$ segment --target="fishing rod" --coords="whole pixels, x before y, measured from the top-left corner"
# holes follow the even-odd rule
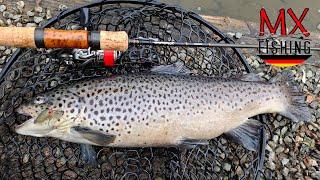
[[[262,49],[266,48],[256,44],[239,44],[217,43],[202,43],[180,42],[171,42],[159,41],[158,39],[148,38],[143,38],[129,39],[128,34],[124,31],[98,31],[76,30],[67,30],[47,29],[31,27],[0,27],[0,46],[9,46],[23,48],[69,48],[74,49],[73,57],[77,60],[86,60],[93,57],[97,57],[103,60],[105,66],[110,67],[115,66],[115,62],[118,56],[123,52],[127,51],[129,45],[142,45],[165,46],[195,47],[207,47],[212,48],[216,47],[225,48],[249,48]],[[320,51],[320,47],[310,47],[310,50],[315,51]],[[280,49],[282,47],[276,46],[274,48]],[[283,47],[288,49],[291,47]]]
[[[158,41],[157,39],[149,38],[143,38],[129,39],[127,33],[124,31],[98,31],[76,30],[63,30],[22,27],[0,27],[0,46],[8,46],[24,48],[67,48],[86,49],[88,48],[104,50],[114,50],[122,52],[127,51],[129,44],[134,45],[145,45],[168,46],[202,47],[213,47],[236,48],[264,48],[266,47],[261,47],[257,44],[239,44],[217,43],[202,43],[180,42],[172,42]],[[320,51],[320,47],[311,47],[310,50],[316,51]]]

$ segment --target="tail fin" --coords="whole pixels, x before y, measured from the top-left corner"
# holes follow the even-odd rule
[[[270,82],[275,83],[283,83],[289,94],[289,98],[291,98],[289,101],[290,103],[285,111],[281,113],[280,114],[289,118],[293,120],[291,121],[297,122],[302,121],[309,122],[313,120],[313,117],[308,106],[305,101],[305,96],[302,92],[294,82],[294,78],[292,74],[288,71],[284,71],[283,73],[278,75],[274,78],[270,80]]]

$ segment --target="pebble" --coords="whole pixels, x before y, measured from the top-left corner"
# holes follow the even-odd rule
[[[278,153],[280,153],[284,151],[285,150],[284,147],[281,146],[277,148],[275,152]]]
[[[287,135],[284,139],[284,142],[287,144],[291,144],[292,143],[292,139],[288,136]]]
[[[317,101],[313,101],[310,105],[311,108],[316,109],[318,108],[319,104],[319,102]]]
[[[305,162],[307,166],[314,167],[318,167],[318,164],[316,160],[310,158],[306,158],[306,162]]]
[[[234,37],[237,39],[238,39],[242,38],[243,34],[239,32],[236,32]]]
[[[231,165],[229,163],[225,163],[223,167],[224,170],[229,171],[231,170]]]
[[[51,10],[48,9],[46,13],[46,19],[51,19],[52,17]]]
[[[313,77],[313,72],[310,70],[309,70],[306,75],[307,78],[309,79]]]
[[[30,157],[29,154],[25,154],[23,157],[23,163],[26,164],[29,160]]]
[[[5,26],[5,22],[1,19],[0,20],[0,26],[3,26],[1,27]]]
[[[285,133],[288,131],[288,127],[286,126],[282,128],[281,131],[281,135],[287,134]]]
[[[27,22],[26,27],[35,27],[38,26],[34,23],[28,23]]]
[[[12,18],[15,22],[20,21],[21,17],[21,15],[14,15]]]
[[[4,11],[2,15],[3,15],[4,18],[10,18],[10,16],[14,16],[12,14],[6,11]]]
[[[11,19],[7,19],[6,24],[7,22],[8,27],[9,26],[12,24],[12,20]]]
[[[32,17],[36,14],[32,11],[28,11],[27,14],[27,16]]]
[[[18,9],[20,12],[21,14],[23,11],[23,7],[24,9],[25,5],[24,1],[18,1],[16,4]]]
[[[289,173],[289,169],[285,167],[284,167],[282,171],[282,175],[286,177],[286,175],[287,177]]]
[[[4,52],[5,55],[10,55],[11,53],[11,49],[6,49]]]
[[[283,158],[281,162],[283,166],[287,164],[288,164],[288,163],[290,160],[286,158],[284,158],[284,160]]]
[[[34,22],[38,24],[43,21],[43,18],[41,17],[35,16],[34,18]]]
[[[68,170],[69,171],[65,171],[62,177],[64,178],[62,179],[76,179],[77,178],[77,174],[75,172]]]
[[[6,10],[6,6],[4,5],[0,5],[0,12],[2,13]]]
[[[36,7],[35,8],[35,12],[42,13],[43,12],[43,8],[39,6],[38,6]]]
[[[273,142],[277,143],[279,139],[279,136],[278,135],[274,135],[273,138]]]
[[[66,5],[62,4],[60,4],[59,7],[59,11],[63,11],[68,9],[68,7]]]

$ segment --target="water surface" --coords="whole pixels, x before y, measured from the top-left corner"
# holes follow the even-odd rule
[[[256,0],[162,0],[160,1],[172,4],[178,4],[183,7],[187,9],[191,10],[197,13],[207,15],[228,16],[234,18],[249,21],[259,22],[260,15],[259,14],[261,8],[264,7],[270,15],[270,21],[274,22],[279,13],[279,9],[283,7],[287,9],[292,8],[298,18],[299,18],[304,8],[307,7],[311,9],[302,24],[310,31],[318,32],[317,27],[320,22],[320,13],[318,12],[320,9],[320,0]],[[292,26],[293,24],[290,16],[286,13],[288,24]]]

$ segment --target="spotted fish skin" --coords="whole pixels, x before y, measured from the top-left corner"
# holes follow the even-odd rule
[[[181,144],[183,140],[188,139],[209,140],[229,131],[247,122],[249,118],[259,114],[268,113],[280,113],[299,121],[299,117],[291,112],[292,104],[297,100],[293,96],[290,88],[282,83],[250,82],[233,79],[227,79],[191,76],[178,76],[153,74],[123,75],[110,78],[102,78],[84,81],[61,87],[45,94],[45,103],[24,105],[19,109],[35,117],[45,109],[64,112],[55,125],[55,129],[61,129],[52,133],[48,133],[44,135],[54,137],[73,142],[115,147],[149,147],[172,146]],[[78,135],[74,135],[72,130],[75,126],[88,128],[115,137],[114,141],[103,144],[99,144],[83,140]],[[309,116],[304,118],[309,121]],[[27,135],[29,133],[20,133]]]

